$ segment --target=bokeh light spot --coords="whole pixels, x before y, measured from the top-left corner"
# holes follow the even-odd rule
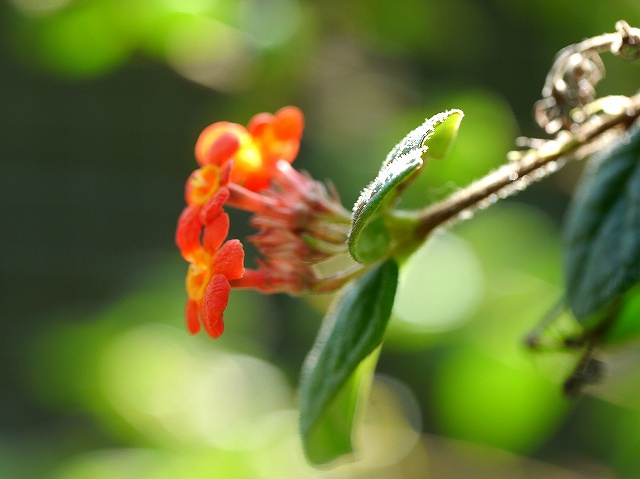
[[[411,257],[401,270],[399,288],[394,306],[394,312],[400,326],[422,331],[439,331],[453,328],[459,325],[472,314],[482,298],[483,288],[483,273],[472,249],[462,240],[450,233],[438,232]]]

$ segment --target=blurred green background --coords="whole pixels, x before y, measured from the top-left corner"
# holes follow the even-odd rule
[[[516,135],[541,136],[530,115],[555,52],[564,46],[612,29],[619,18],[640,26],[640,4],[635,0],[590,1],[426,0],[354,0],[315,2],[296,0],[3,0],[0,4],[0,221],[1,294],[0,333],[0,478],[461,478],[636,478],[640,469],[640,415],[635,350],[628,348],[611,359],[609,381],[574,403],[562,398],[559,385],[573,358],[560,355],[534,355],[523,348],[522,339],[562,294],[558,229],[582,166],[575,165],[433,238],[403,269],[398,299],[360,436],[363,451],[359,462],[317,471],[304,464],[296,432],[295,389],[300,366],[318,328],[328,297],[293,298],[234,291],[226,314],[227,330],[220,340],[189,336],[182,324],[185,266],[172,242],[176,219],[183,205],[183,182],[196,165],[192,148],[201,129],[218,119],[244,123],[255,113],[294,104],[304,109],[307,124],[297,167],[336,184],[346,205],[351,205],[395,143],[425,118],[450,107],[466,112],[451,158],[430,164],[402,205],[415,208],[438,199],[502,162]],[[639,87],[640,67],[605,57],[608,73],[600,92],[630,94]],[[232,237],[250,234],[245,214],[232,216]]]

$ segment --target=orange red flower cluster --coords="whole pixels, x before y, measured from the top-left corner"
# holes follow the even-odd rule
[[[298,292],[315,288],[319,278],[312,265],[344,249],[350,220],[350,213],[343,208],[334,192],[330,196],[324,185],[297,171],[290,165],[298,153],[303,127],[303,115],[296,107],[286,107],[273,114],[261,113],[253,117],[246,128],[236,123],[218,122],[206,127],[196,142],[195,155],[200,167],[189,176],[185,189],[186,206],[179,218],[176,233],[176,242],[184,259],[190,262],[186,283],[188,298],[185,312],[187,328],[193,335],[202,327],[212,337],[217,338],[224,330],[223,314],[232,287],[246,287],[268,292]],[[231,206],[255,213],[250,223],[260,231],[249,239],[262,255],[258,270],[244,269],[244,246],[236,239],[226,240],[229,232],[229,217],[223,206]]]

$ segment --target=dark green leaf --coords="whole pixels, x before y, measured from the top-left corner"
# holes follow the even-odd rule
[[[367,400],[381,346],[379,346],[361,362],[341,387],[339,387],[322,412],[315,424],[309,425],[308,434],[303,433],[303,443],[305,452],[310,462],[317,464],[324,464],[343,456],[352,454],[354,450],[353,442],[354,430],[362,403]],[[304,413],[301,409],[301,419]]]
[[[353,223],[349,238],[349,246],[351,254],[357,261],[365,263],[375,261],[384,256],[391,240],[383,236],[366,239],[366,246],[360,244],[364,236],[380,235],[380,228],[366,228],[369,222],[376,220],[401,192],[417,175],[428,156],[439,157],[445,155],[451,146],[463,114],[460,110],[450,110],[434,116],[412,131],[388,154],[377,176],[361,193],[353,209]],[[433,156],[428,153],[429,148],[433,148]],[[371,247],[374,243],[377,247],[372,251]]]
[[[577,319],[584,323],[596,312],[640,281],[640,124],[636,124],[610,147],[600,152],[592,159],[594,170],[585,175],[570,209],[564,233],[564,263],[569,305]]]
[[[304,364],[300,387],[300,426],[305,453],[310,461],[317,464],[325,463],[352,452],[352,433],[358,401],[373,373],[377,356],[372,354],[381,343],[391,312],[397,286],[398,268],[396,262],[390,259],[372,268],[361,277],[340,296],[325,318],[317,339]]]

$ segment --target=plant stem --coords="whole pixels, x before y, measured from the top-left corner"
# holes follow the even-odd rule
[[[456,219],[466,219],[477,209],[492,204],[499,198],[504,198],[524,189],[530,184],[557,170],[566,159],[586,157],[592,151],[584,151],[605,133],[610,132],[617,128],[626,129],[640,116],[640,94],[630,98],[627,107],[617,114],[599,116],[579,126],[574,134],[563,130],[552,140],[544,141],[541,146],[520,153],[517,160],[509,162],[486,176],[472,183],[441,201],[434,204],[417,213],[417,226],[415,231],[419,241],[424,241],[434,228]]]

